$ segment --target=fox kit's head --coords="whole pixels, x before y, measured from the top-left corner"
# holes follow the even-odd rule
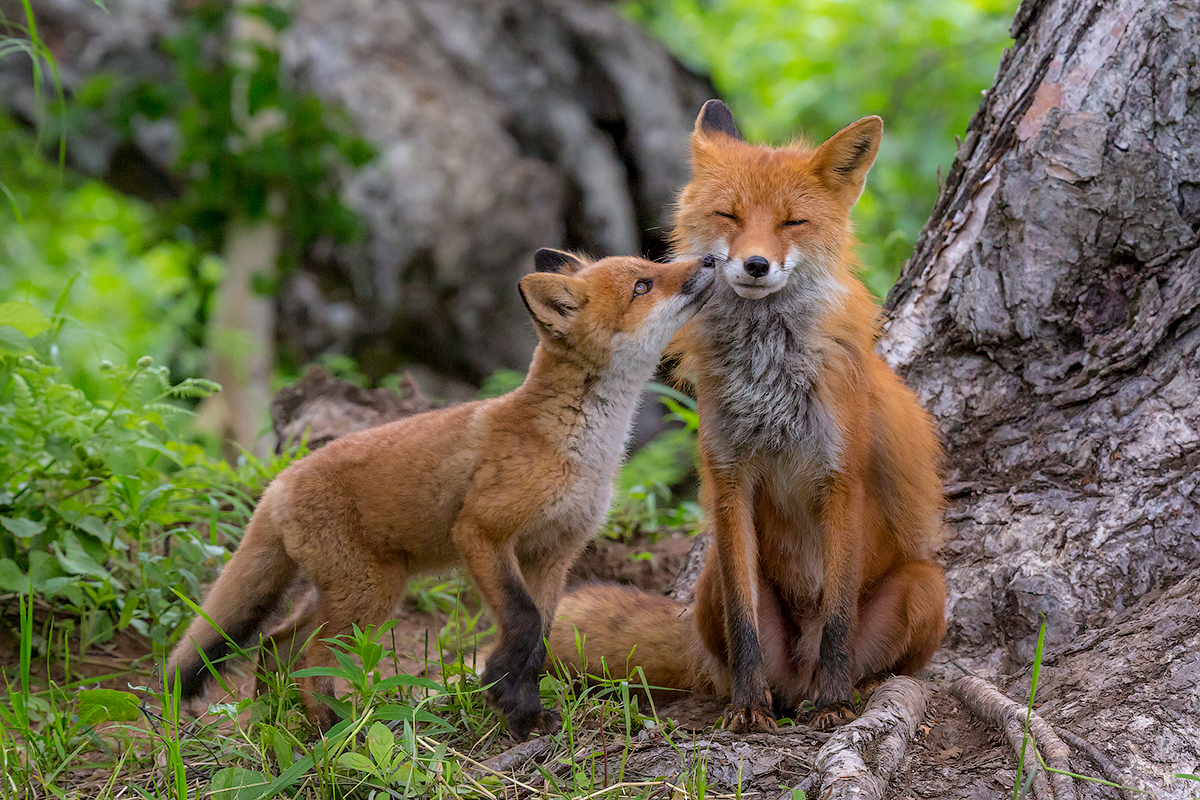
[[[519,283],[520,293],[536,325],[542,346],[564,357],[601,370],[610,364],[634,366],[657,363],[662,350],[681,326],[693,317],[711,293],[716,260],[709,256],[667,263],[657,263],[634,257],[610,257],[591,263],[563,251],[542,248],[535,255],[536,272],[526,275]]]
[[[849,211],[862,193],[867,173],[876,156],[882,133],[882,120],[872,115],[847,126],[814,150],[800,142],[776,149],[744,142],[727,105],[712,99],[702,107],[691,138],[693,177],[680,195],[672,238],[678,254],[714,254],[727,259],[721,269],[722,278],[740,297],[757,300],[782,290],[794,276],[813,285],[821,285],[847,262],[850,243]]]

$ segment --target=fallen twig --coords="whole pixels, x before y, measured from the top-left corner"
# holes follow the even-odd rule
[[[977,716],[998,726],[1018,756],[1024,746],[1026,754],[1025,762],[1033,770],[1039,760],[1060,773],[1037,769],[1033,777],[1034,796],[1040,800],[1076,800],[1074,779],[1065,773],[1069,772],[1068,749],[1048,723],[1035,713],[1030,713],[1028,723],[1028,737],[1025,736],[1026,708],[1007,697],[994,686],[981,678],[966,675],[950,684],[949,691]]]
[[[554,740],[547,736],[541,736],[521,743],[480,763],[484,771],[495,774],[509,772],[530,760],[539,758],[551,749]]]
[[[881,798],[887,790],[891,777],[903,758],[908,743],[925,713],[930,692],[926,684],[908,677],[899,676],[888,679],[876,689],[860,717],[837,730],[816,755],[816,768],[821,800],[834,800],[838,798]],[[869,750],[872,764],[866,764],[865,755]]]

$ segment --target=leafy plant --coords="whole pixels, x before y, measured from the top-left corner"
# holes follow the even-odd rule
[[[225,555],[227,542],[238,540],[255,495],[292,456],[261,462],[247,457],[237,468],[208,456],[200,445],[188,442],[187,424],[191,414],[179,402],[206,396],[220,388],[208,381],[192,378],[172,386],[167,371],[146,355],[130,365],[101,364],[100,397],[90,398],[66,380],[53,360],[54,342],[65,318],[57,313],[50,322],[27,302],[0,305],[0,396],[0,492],[0,592],[32,592],[75,620],[81,651],[128,626],[163,646],[183,617],[172,586],[199,597],[201,580]]]
[[[485,378],[477,394],[478,399],[488,399],[500,396],[516,389],[522,384],[525,378],[525,373],[510,369],[499,369]]]
[[[694,501],[677,499],[673,488],[685,482],[694,473],[698,456],[697,445],[698,415],[695,400],[683,393],[662,384],[651,382],[647,388],[656,393],[668,412],[663,419],[670,426],[632,455],[621,471],[617,483],[617,491],[607,531],[614,538],[626,539],[638,532],[655,534],[665,528],[694,528],[700,521],[700,508]]]
[[[69,314],[55,340],[55,363],[61,366],[64,377],[91,397],[100,391],[98,365],[104,359],[119,361],[148,354],[180,376],[201,375],[206,355],[201,348],[207,296],[224,271],[218,258],[201,256],[191,242],[158,239],[156,211],[147,203],[123,196],[95,180],[87,180],[47,162],[33,134],[0,117],[0,173],[8,185],[14,214],[0,214],[0,301],[26,301],[48,316],[67,286]]]

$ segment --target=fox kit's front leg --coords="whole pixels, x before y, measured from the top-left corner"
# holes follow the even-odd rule
[[[467,516],[456,521],[452,537],[480,593],[500,628],[500,640],[488,661],[482,680],[488,687],[486,697],[505,717],[511,734],[519,741],[525,740],[535,728],[546,733],[555,732],[560,725],[559,714],[541,705],[537,679],[545,657],[544,625],[542,615],[526,587],[513,546],[512,537],[483,527],[474,517]]]
[[[714,530],[714,544],[722,592],[726,639],[732,682],[730,704],[725,715],[725,727],[736,732],[763,731],[775,728],[771,694],[766,679],[757,625],[757,542],[754,524],[750,483],[743,471],[735,467],[718,467],[706,462],[704,466]]]

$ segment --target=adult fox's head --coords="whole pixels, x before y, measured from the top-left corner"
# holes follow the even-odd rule
[[[722,278],[741,297],[757,300],[787,287],[794,273],[813,286],[827,285],[849,261],[850,231],[849,212],[862,193],[865,179],[878,151],[883,127],[880,118],[872,115],[849,125],[814,150],[801,141],[777,148],[748,144],[741,136],[727,105],[712,99],[701,108],[691,139],[693,178],[680,193],[672,238],[678,254],[713,254],[727,259],[721,269]]]
[[[541,249],[535,254],[536,271],[520,280],[520,293],[536,325],[542,346],[594,367],[611,365],[640,369],[658,362],[661,352],[681,326],[692,318],[712,292],[716,260],[710,255],[667,263],[658,263],[634,257],[610,257],[591,263],[564,251]]]

